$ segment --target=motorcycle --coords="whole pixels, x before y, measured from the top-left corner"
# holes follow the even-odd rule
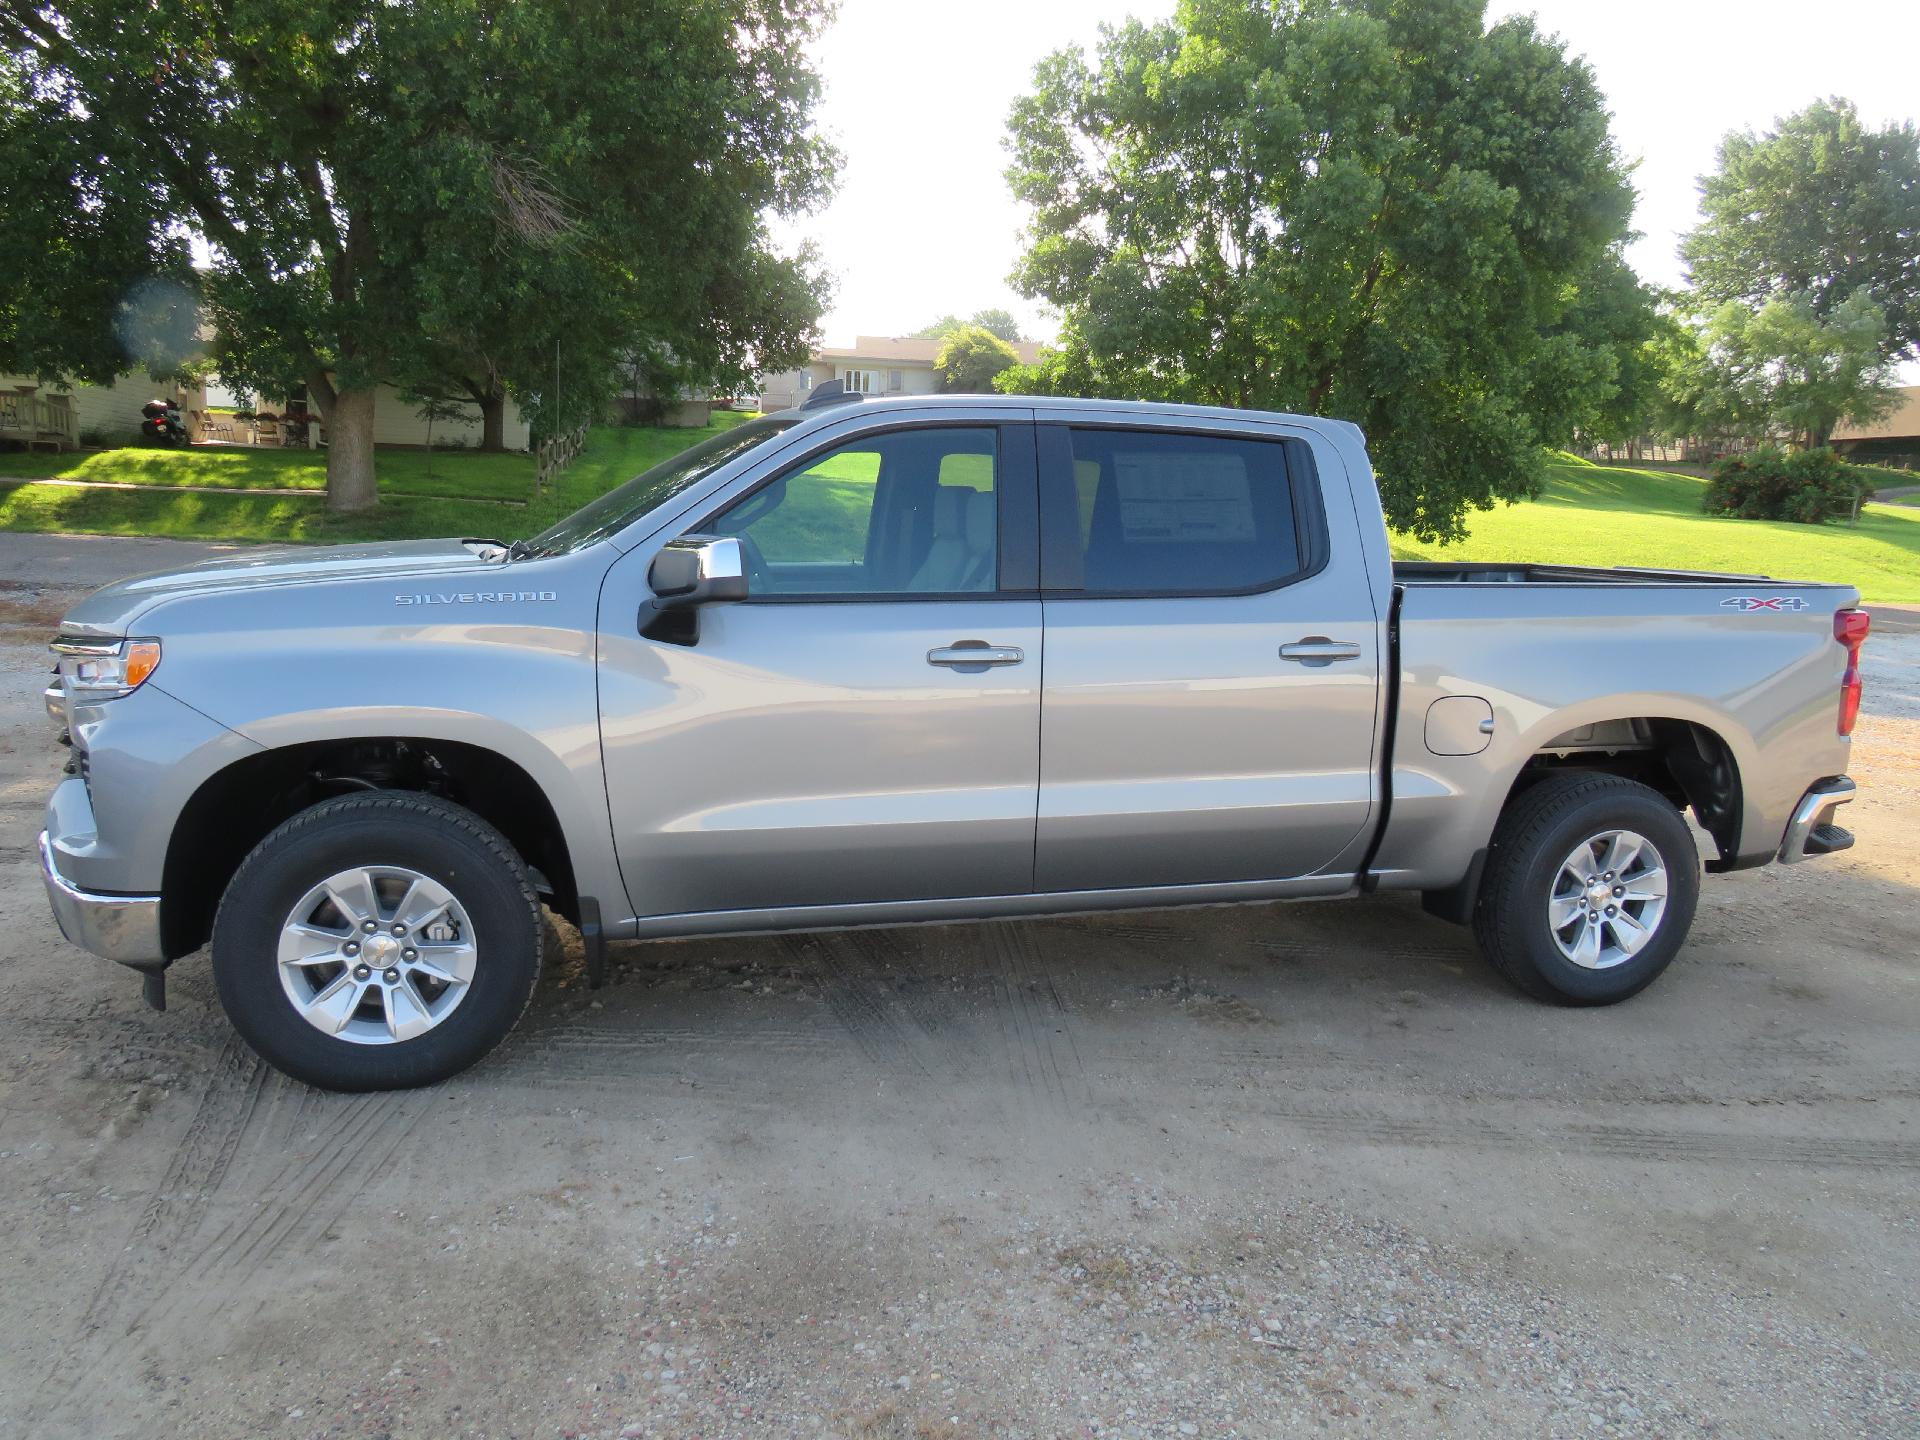
[[[143,405],[140,433],[144,443],[171,446],[187,446],[190,442],[189,432],[182,419],[177,401],[155,399]]]

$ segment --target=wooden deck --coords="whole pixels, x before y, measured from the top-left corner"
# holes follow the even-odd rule
[[[55,451],[78,448],[77,424],[70,396],[58,393],[48,394],[26,393],[15,391],[0,391],[0,440],[26,444],[28,449],[45,446]]]

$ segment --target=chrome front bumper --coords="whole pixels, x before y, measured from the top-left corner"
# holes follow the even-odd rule
[[[107,895],[82,890],[56,869],[54,846],[46,830],[37,838],[43,879],[55,919],[66,940],[99,956],[135,966],[150,965],[165,959],[160,934],[160,896]]]
[[[1821,781],[1812,786],[1796,806],[1786,830],[1778,856],[1781,863],[1796,863],[1812,857],[1850,848],[1853,842],[1851,833],[1832,823],[1833,813],[1838,806],[1853,800],[1857,786],[1848,776],[1839,776]]]

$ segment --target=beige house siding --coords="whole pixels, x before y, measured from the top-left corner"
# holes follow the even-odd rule
[[[41,384],[32,376],[0,375],[0,389],[16,394],[30,386],[39,397],[65,395],[74,417],[76,433],[99,430],[110,443],[130,443],[138,439],[142,405],[150,400],[177,393],[171,385],[157,384],[144,375],[120,377],[110,385],[77,384],[64,391],[59,384]]]
[[[852,347],[826,347],[815,352],[807,366],[761,378],[760,408],[765,411],[784,409],[803,403],[815,387],[828,380],[866,377],[863,383],[850,386],[873,396],[934,394],[940,385],[934,365],[943,341],[910,337],[859,336]],[[1022,363],[1034,363],[1041,347],[1035,342],[1019,342],[1013,347]]]
[[[408,403],[394,387],[382,384],[375,395],[374,440],[376,445],[423,447],[427,441],[428,424],[416,414],[417,405]],[[432,428],[433,442],[437,446],[460,442],[472,448],[480,443],[482,429],[478,406],[466,405],[463,418],[436,421]],[[509,451],[529,449],[530,430],[515,401],[510,396],[505,402],[503,421],[504,444]]]

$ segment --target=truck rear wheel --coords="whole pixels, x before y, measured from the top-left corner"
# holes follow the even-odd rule
[[[503,835],[477,816],[436,796],[373,790],[321,803],[285,822],[254,849],[231,880],[219,907],[212,938],[212,966],[221,1003],[241,1036],[275,1068],[320,1088],[349,1091],[412,1087],[443,1080],[479,1060],[508,1034],[530,1000],[541,963],[538,905],[524,867]]]
[[[1625,1000],[1652,983],[1686,940],[1698,901],[1699,855],[1686,821],[1670,802],[1648,786],[1613,775],[1570,771],[1542,780],[1513,799],[1496,827],[1474,911],[1473,928],[1481,949],[1498,973],[1536,998],[1567,1005],[1604,1005]]]

